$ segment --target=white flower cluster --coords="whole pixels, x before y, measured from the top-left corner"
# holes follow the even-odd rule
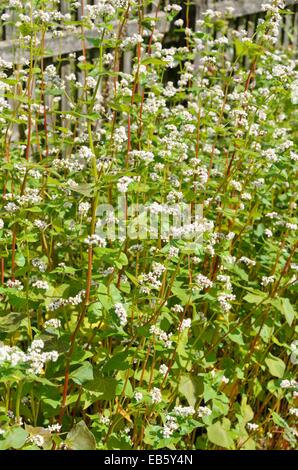
[[[196,277],[196,283],[199,289],[200,290],[209,288],[213,286],[213,282],[210,280],[205,276],[201,274],[198,274]]]
[[[163,342],[165,347],[169,349],[172,345],[172,341],[170,339],[172,335],[172,333],[167,334],[166,332],[162,330],[158,327],[156,325],[152,325],[150,328],[150,333],[154,335],[156,339]]]
[[[7,282],[7,287],[12,288],[14,288],[18,290],[23,290],[24,287],[22,283],[18,280],[10,280],[10,278]]]
[[[255,431],[260,427],[255,423],[248,422],[246,425],[248,430],[251,431]]]
[[[163,376],[165,377],[167,374],[169,369],[167,365],[165,364],[161,364],[159,368],[159,373]]]
[[[41,230],[44,230],[45,229],[47,225],[45,221],[39,219],[35,219],[33,223],[35,227],[36,227]]]
[[[197,411],[198,418],[199,417],[207,417],[211,415],[212,414],[212,410],[209,407],[205,406],[200,406]]]
[[[83,159],[78,160],[78,159],[72,156],[72,158],[66,158],[62,160],[58,159],[57,158],[52,161],[52,164],[55,169],[66,170],[70,171],[71,172],[79,172],[85,168],[85,163]]]
[[[156,387],[154,387],[151,391],[150,393],[151,399],[153,403],[160,403],[162,401],[162,397],[160,389]]]
[[[261,285],[265,287],[269,285],[270,284],[272,284],[275,280],[274,276],[262,276],[262,278]]]
[[[222,309],[225,313],[229,312],[231,310],[232,306],[229,302],[230,302],[236,299],[236,297],[234,294],[226,293],[220,293],[217,297],[219,302]]]
[[[125,308],[122,303],[119,303],[115,304],[115,312],[116,314],[119,319],[120,323],[121,326],[125,326],[127,323],[127,313]]]
[[[147,165],[154,161],[154,155],[153,153],[149,151],[139,150],[134,150],[129,153],[130,158],[139,160],[140,162],[144,162],[146,166]]]
[[[295,416],[297,419],[298,417],[298,408],[290,408],[289,410],[289,414]]]
[[[179,305],[180,304],[176,304],[170,309],[175,313],[183,313],[184,309],[183,306]]]
[[[297,387],[298,389],[298,382],[295,380],[294,379],[290,380],[284,379],[286,380],[282,380],[280,384],[280,387],[283,388],[287,389],[288,388],[295,388]]]
[[[169,251],[168,255],[170,259],[176,257],[178,257],[180,249],[173,246],[172,245],[169,249]]]
[[[153,263],[152,269],[153,270],[148,273],[144,273],[139,276],[139,281],[141,285],[145,283],[149,283],[149,287],[146,287],[144,285],[141,289],[143,293],[149,293],[151,288],[155,289],[159,289],[161,286],[161,282],[159,278],[166,269],[164,265],[160,263]]]
[[[36,281],[32,283],[32,287],[35,287],[39,289],[45,290],[49,289],[49,285],[47,281],[39,280]]]
[[[143,394],[140,392],[135,392],[134,395],[134,399],[138,402],[142,401],[143,399]]]
[[[35,339],[31,344],[26,353],[22,352],[18,347],[12,346],[14,347],[7,346],[0,342],[0,364],[7,363],[11,366],[14,367],[20,364],[29,364],[29,372],[35,374],[39,374],[43,372],[44,367],[47,362],[51,361],[55,362],[58,358],[59,355],[57,351],[43,352],[44,342],[39,339]]]
[[[60,431],[62,427],[59,423],[54,423],[56,424],[49,425],[47,429],[52,433],[53,432],[60,432]]]
[[[57,299],[50,304],[49,303],[48,310],[50,311],[54,311],[62,307],[69,305],[75,306],[80,304],[83,300],[83,298],[85,295],[85,290],[80,290],[76,296],[75,296],[64,299],[63,298]]]
[[[117,183],[117,188],[120,193],[125,193],[128,191],[128,187],[134,180],[134,179],[130,177],[124,176],[119,179]]]
[[[182,8],[180,5],[176,4],[169,4],[165,6],[164,10],[167,12],[171,12],[171,11],[179,13],[177,12],[179,12],[183,9]]]
[[[88,160],[95,156],[94,155],[92,151],[89,147],[85,146],[83,146],[79,149],[78,154],[78,155],[81,159],[86,160]]]
[[[136,33],[135,33],[131,36],[129,36],[124,39],[121,44],[121,47],[122,49],[129,48],[133,47],[143,42],[143,40],[142,36]]]
[[[170,415],[167,415],[166,418],[166,422],[163,428],[163,429],[162,433],[164,438],[170,438],[174,432],[178,429],[178,424],[176,418]]]
[[[48,328],[49,327],[57,329],[61,327],[61,321],[59,319],[53,318],[48,320],[44,323],[44,328]]]
[[[86,216],[91,206],[92,205],[88,202],[81,202],[78,207],[78,212],[81,217],[82,217]]]
[[[43,348],[44,348],[44,344],[42,340],[34,340],[31,345],[31,346],[28,350],[27,355],[27,359],[30,363],[30,367],[29,371],[35,374],[40,374],[43,370],[45,363],[51,361],[55,362],[58,358],[59,355],[57,351],[46,352],[42,352]]]
[[[185,417],[189,417],[195,414],[195,409],[191,406],[186,406],[184,407],[180,405],[174,407],[173,412],[176,416]]]
[[[192,223],[186,224],[181,227],[175,227],[175,226],[171,228],[170,235],[175,239],[185,239],[190,240],[200,236],[206,232],[211,232],[214,226],[214,222],[199,218],[200,219]]]
[[[97,234],[93,234],[93,235],[88,236],[84,239],[84,243],[88,244],[90,246],[97,246],[103,248],[106,246],[106,240],[98,235]]]
[[[94,89],[96,87],[97,83],[97,82],[92,76],[88,76],[86,79],[86,84],[88,88]]]
[[[23,195],[14,195],[10,193],[8,193],[2,198],[6,201],[10,201],[3,207],[9,212],[15,212],[18,208],[19,206],[23,206],[29,204],[35,205],[40,203],[42,200],[42,198],[39,193],[39,189],[33,188],[27,188],[24,193]],[[15,204],[15,202],[11,202],[13,198],[17,204]]]
[[[189,318],[185,319],[183,319],[179,328],[180,333],[181,332],[191,327],[191,319]]]
[[[124,142],[126,142],[128,138],[127,136],[126,129],[124,126],[120,126],[115,130],[114,137],[114,141],[116,145],[121,146]],[[120,148],[122,147],[118,147]]]
[[[267,27],[266,34],[263,35],[263,39],[267,42],[274,44],[276,44],[278,40],[280,28],[280,24],[282,17],[279,12],[279,10],[285,8],[285,3],[280,0],[274,0],[270,3],[262,4],[261,6],[263,11],[267,11],[270,12],[270,19],[269,23]]]
[[[41,447],[43,446],[45,441],[43,436],[39,434],[37,434],[29,436],[28,441],[34,444],[39,447]]]
[[[106,416],[102,415],[100,418],[100,423],[105,425],[109,425],[110,423],[110,418]]]
[[[35,258],[31,260],[33,266],[37,268],[40,272],[45,272],[47,267],[46,263],[43,261],[37,258]]]
[[[256,262],[255,261],[248,258],[244,256],[242,256],[239,260],[239,262],[241,262],[247,265],[248,266],[255,266],[256,264]]]

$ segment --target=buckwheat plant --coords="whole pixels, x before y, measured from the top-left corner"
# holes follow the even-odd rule
[[[86,1],[5,0],[0,3],[1,27],[10,33],[10,48],[0,46],[0,189],[0,449],[273,449],[289,449],[297,447],[297,406],[298,386],[295,376],[297,337],[295,302],[297,298],[297,163],[298,159],[297,52],[292,46],[283,49],[279,44],[280,26],[284,16],[291,13],[280,0],[263,5],[263,12],[255,29],[233,30],[232,11],[206,10],[195,23],[189,2],[138,0],[100,0],[89,6]]]

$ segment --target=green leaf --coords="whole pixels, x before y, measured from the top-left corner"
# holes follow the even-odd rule
[[[93,369],[92,365],[88,362],[86,361],[77,369],[70,374],[70,378],[76,383],[80,385],[84,384],[86,382],[93,380],[94,376],[93,375]]]
[[[265,359],[265,362],[268,367],[270,373],[274,376],[280,378],[282,378],[284,374],[286,366],[284,362],[281,359],[270,354],[270,358]]]
[[[184,289],[180,287],[176,284],[176,285],[174,284],[171,290],[172,290],[172,293],[179,298],[180,301],[181,299],[182,304],[185,305],[187,304],[189,300],[189,296]]]
[[[21,252],[17,252],[15,257],[15,261],[17,266],[22,267],[25,265],[26,261],[25,257],[24,256]]]
[[[102,400],[112,400],[115,398],[116,390],[117,383],[118,383],[116,379],[109,377],[103,378],[105,377],[97,376],[91,381],[84,384],[84,388],[92,392],[94,392],[98,393],[99,399]]]
[[[287,428],[288,426],[287,422],[280,416],[276,413],[276,412],[272,411],[272,418],[274,423],[279,426],[283,428]]]
[[[112,305],[112,304],[109,294],[108,296],[108,291],[106,286],[104,284],[100,284],[98,287],[97,292],[97,296],[99,301],[102,305],[104,309],[109,310],[111,309]]]
[[[230,333],[228,336],[232,341],[240,345],[244,345],[245,343],[243,339],[242,333],[240,329],[236,329],[234,333]]]
[[[267,296],[267,294],[260,291],[256,294],[252,293],[247,294],[243,299],[247,302],[250,303],[257,304],[261,303]],[[262,302],[264,303],[266,303],[267,302]]]
[[[148,64],[157,65],[164,65],[168,64],[164,61],[158,58],[153,57],[149,57],[143,60],[142,61],[142,65],[150,65]]]
[[[125,271],[125,273],[130,280],[132,281],[135,286],[139,287],[139,282],[137,278],[127,271]]]
[[[247,403],[247,397],[245,396],[242,397],[241,408],[241,414],[244,422],[246,423],[252,420],[254,416],[254,413],[251,407]]]
[[[221,447],[228,449],[233,449],[234,445],[233,440],[228,430],[226,430],[221,422],[217,421],[217,422],[208,427],[207,430],[208,439],[214,444]]]
[[[5,435],[5,439],[2,441],[0,441],[0,450],[13,449],[20,449],[25,443],[28,436],[28,432],[26,432],[23,428],[19,427],[14,427],[8,431]]]
[[[89,430],[84,421],[81,421],[75,425],[67,435],[66,442],[69,447],[74,450],[96,450],[96,441],[94,436],[90,430]]]
[[[110,450],[130,450],[132,447],[130,443],[129,444],[129,439],[127,439],[127,436],[117,436],[116,434],[112,434],[108,440],[107,443],[107,448]]]
[[[127,358],[129,354],[128,352],[121,352],[117,354],[116,354],[107,361],[103,368],[103,372],[107,372],[117,370],[126,370],[130,368],[130,363],[126,361]]]
[[[91,197],[94,191],[94,187],[92,184],[84,183],[76,186],[74,186],[68,185],[67,188],[72,190],[73,191],[83,195],[87,197]]]
[[[10,333],[16,331],[19,327],[21,323],[21,322],[26,316],[26,314],[22,313],[13,312],[3,317],[0,317],[0,332],[5,332]]]
[[[95,323],[99,321],[102,317],[102,304],[99,302],[95,302],[91,304],[90,304],[88,308],[88,319],[90,323]]]
[[[288,298],[275,298],[277,299],[273,299],[271,303],[285,316],[287,323],[291,326],[296,316],[296,313],[293,307]]]
[[[189,404],[189,405],[194,407],[199,396],[202,395],[203,391],[203,383],[200,379],[199,377],[194,377],[187,375],[182,375],[179,384],[179,388],[178,386],[179,391],[187,400]]]

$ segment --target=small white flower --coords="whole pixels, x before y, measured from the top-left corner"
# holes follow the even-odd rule
[[[48,320],[44,323],[44,327],[46,328],[49,327],[56,328],[56,329],[61,327],[61,321],[59,319],[53,318]]]
[[[48,426],[48,430],[51,432],[60,432],[62,426],[58,423],[51,425]]]
[[[179,27],[183,27],[184,22],[183,19],[179,19],[175,21],[174,24],[175,26]]]
[[[195,413],[195,409],[191,406],[188,406],[184,407],[180,405],[178,406],[177,406],[173,409],[173,413],[178,416],[186,417],[190,417],[191,416]]]
[[[270,277],[264,276],[262,276],[262,278],[261,285],[265,287],[269,285],[270,284],[272,284],[275,280],[274,276],[268,276]]]
[[[170,309],[175,313],[183,313],[184,309],[183,306],[179,305],[180,304],[176,304]]]
[[[119,303],[115,304],[115,312],[118,318],[119,318],[120,324],[121,326],[125,326],[127,323],[127,314],[125,308],[122,303]]]
[[[100,423],[105,425],[109,425],[110,422],[110,418],[106,416],[102,415],[100,418]]]
[[[181,332],[185,330],[186,329],[191,327],[191,319],[187,318],[189,319],[183,319],[180,326],[179,331]]]
[[[81,202],[79,205],[78,209],[79,215],[83,217],[84,216],[86,216],[91,206],[91,204],[87,202]]]
[[[42,447],[44,444],[44,437],[38,434],[34,435],[33,435],[29,437],[29,441],[31,441],[34,445],[35,443],[38,447]]]
[[[283,388],[287,389],[288,388],[295,388],[297,387],[298,389],[298,382],[295,380],[290,380],[284,379],[286,380],[282,380],[280,384],[280,387]]]
[[[168,372],[168,366],[164,364],[163,364],[159,367],[159,371],[162,376],[166,376],[166,375]]]
[[[207,416],[207,417],[211,415],[212,411],[209,407],[205,406],[200,406],[197,411],[197,413],[198,417],[202,417]]]
[[[249,431],[254,431],[258,429],[259,427],[258,425],[254,423],[248,422],[246,425]]]
[[[49,284],[45,281],[42,280],[39,280],[35,281],[32,285],[32,287],[35,287],[39,289],[45,290],[49,289]]]
[[[140,392],[135,392],[134,397],[134,399],[138,402],[142,401],[143,398],[143,394]]]
[[[223,375],[221,379],[221,381],[225,384],[229,383],[230,379],[228,378],[224,375]]]
[[[10,278],[7,282],[7,286],[10,288],[16,288],[18,290],[23,290],[24,286],[22,284],[19,280],[10,280]]]
[[[298,418],[298,408],[290,408],[289,411],[290,414],[296,416],[294,417]]]
[[[155,403],[160,403],[162,401],[162,397],[161,392],[159,388],[154,387],[151,391],[150,393],[152,402]]]

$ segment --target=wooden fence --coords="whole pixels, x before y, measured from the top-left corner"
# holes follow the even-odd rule
[[[263,15],[261,7],[262,3],[266,3],[267,0],[194,0],[189,2],[193,4],[192,11],[193,20],[200,18],[200,14],[208,9],[213,9],[219,11],[226,11],[228,7],[233,7],[236,27],[238,28],[247,27],[250,23],[250,28],[256,25],[259,17]],[[47,34],[45,42],[46,46],[45,57],[51,58],[68,54],[82,51],[82,41],[76,34],[68,33],[60,38],[54,38]],[[281,32],[280,41],[285,45],[289,44],[298,45],[298,0],[284,0],[292,14],[284,16]],[[20,59],[20,51],[17,43],[14,39],[14,31],[12,27],[2,26],[0,20],[0,57],[5,60],[17,63]],[[159,11],[158,16],[158,29],[162,32],[166,32],[170,27],[166,20],[165,12]],[[128,24],[127,34],[130,35],[137,31],[137,21],[131,20]],[[65,0],[60,1],[60,10],[63,14],[69,11],[69,3]],[[130,55],[128,52],[123,61],[125,69],[129,69],[129,61]],[[96,4],[98,0],[84,0],[83,5]],[[91,42],[86,41],[86,48],[90,50],[94,47]],[[154,5],[147,14],[155,17]],[[96,32],[88,31],[88,37],[92,38],[96,36]],[[82,10],[79,8],[76,15],[76,20],[80,18]],[[170,2],[165,0],[161,3],[165,5]],[[185,3],[184,0],[176,3]]]
[[[232,27],[240,30],[244,28],[253,34],[259,18],[264,17],[261,7],[262,3],[269,0],[190,0],[190,21],[192,26],[196,25],[196,20],[200,18],[202,13],[208,9],[225,12],[228,6],[234,8],[234,18],[231,22]],[[76,66],[76,61],[68,61],[69,53],[74,53],[78,56],[82,54],[82,40],[80,34],[82,30],[78,29],[78,34],[72,33],[66,33],[62,38],[54,38],[49,33],[45,38],[45,66],[63,58],[58,69],[62,80],[73,71],[78,81],[83,83],[83,74]],[[281,29],[279,42],[286,46],[298,48],[298,0],[284,0],[292,14],[285,15]],[[0,19],[0,58],[18,64],[22,58],[26,58],[26,50],[18,48],[18,43],[14,37],[14,28],[2,25]],[[158,11],[157,29],[165,33],[171,29],[171,25],[167,23],[166,15],[161,7]],[[122,71],[127,73],[131,72],[133,53],[127,50],[123,55],[120,66]],[[98,53],[91,41],[85,40],[85,44],[88,60],[92,60]],[[126,35],[130,36],[138,31],[137,20],[130,20],[127,26]],[[60,102],[61,111],[68,111],[70,107],[67,97],[63,95]],[[156,10],[159,0],[155,0],[149,11],[146,12],[146,16],[156,17]],[[66,14],[69,10],[69,2],[65,0],[60,0],[60,11]],[[19,140],[19,125],[13,125],[13,140]],[[86,30],[85,35],[90,38],[99,36],[97,32]],[[98,0],[84,0],[80,5],[96,4]],[[78,8],[75,19],[81,19],[82,9]],[[51,108],[53,97],[47,96],[47,105]],[[170,1],[162,0],[160,7],[166,6]],[[185,5],[186,1],[176,0],[176,2]],[[14,100],[9,100],[13,109],[15,105]],[[185,7],[180,15],[185,17]],[[48,122],[49,130],[52,123]],[[67,92],[69,86],[66,82]]]

